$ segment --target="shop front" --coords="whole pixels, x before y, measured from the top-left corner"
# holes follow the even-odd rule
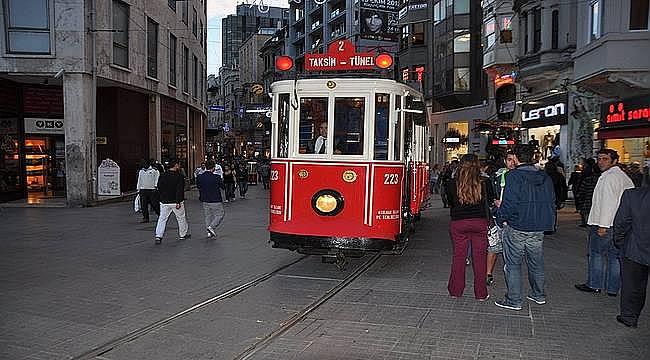
[[[632,164],[637,163],[642,166],[650,166],[650,96],[645,96],[625,99],[613,102],[603,103],[601,109],[601,113],[600,126],[598,130],[598,137],[603,147],[616,150],[619,154],[621,163],[628,164]]]
[[[552,157],[560,157],[561,161],[565,163],[568,134],[568,97],[567,93],[562,93],[527,101],[522,104],[521,122],[522,142],[535,146],[539,160],[543,164]]]
[[[24,164],[27,198],[29,202],[37,202],[40,198],[65,197],[65,152],[64,119],[24,118],[24,130],[25,134],[23,147],[24,151]]]

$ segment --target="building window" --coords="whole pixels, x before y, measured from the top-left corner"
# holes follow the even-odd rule
[[[558,49],[559,41],[559,12],[558,10],[554,10],[553,12],[552,10],[552,31],[551,48],[554,49]]]
[[[193,61],[192,65],[193,75],[193,85],[192,94],[196,99],[198,92],[198,61],[197,57],[193,54]]]
[[[202,48],[203,46],[204,48],[204,40],[203,25],[202,21],[199,21],[199,42]]]
[[[199,63],[199,78],[200,82],[199,91],[200,102],[203,103],[204,101],[204,93],[205,89],[204,80],[205,76],[204,75],[203,64],[201,63]]]
[[[595,1],[590,3],[589,7],[590,19],[589,17],[590,25],[590,41],[594,40],[599,38],[601,34],[600,29],[600,5],[599,1]]]
[[[453,76],[454,86],[454,91],[469,91],[470,87],[470,68],[455,68]]]
[[[412,40],[411,38],[412,45],[424,45],[424,23],[417,23],[413,24],[413,29]]]
[[[196,37],[197,37],[197,13],[196,9],[193,8],[192,28],[193,35]]]
[[[470,0],[454,0],[453,4],[454,6],[454,14],[466,14],[470,12]]]
[[[113,33],[113,63],[124,67],[128,69],[129,63],[129,12],[130,10],[128,5],[118,0],[113,0],[113,30],[116,30]]]
[[[446,9],[445,0],[441,0],[434,5],[434,25],[437,24],[446,18]]]
[[[158,40],[158,24],[150,18],[147,18],[147,75],[153,78],[157,78],[157,62]]]
[[[520,27],[523,32],[523,46],[524,54],[528,54],[529,44],[528,19],[528,15],[525,11],[521,14],[521,18],[520,20],[521,22]]]
[[[8,0],[5,4],[7,11],[6,17],[7,49],[7,53],[32,54],[51,54],[51,40],[49,9],[49,1],[45,0],[35,1]]]
[[[189,50],[187,46],[184,46],[183,53],[183,63],[184,68],[183,73],[183,78],[184,82],[183,87],[184,92],[187,93],[189,92]]]
[[[169,83],[174,86],[176,85],[176,69],[177,47],[177,39],[174,35],[170,33],[169,40]]]
[[[650,4],[650,0],[631,0],[630,5],[630,13],[629,30],[648,30],[648,21]]]
[[[454,30],[454,46],[453,44],[454,53],[461,53],[470,52],[470,35],[468,30]]]
[[[539,7],[533,10],[533,53],[538,53],[541,49],[542,42],[541,37],[541,9]]]
[[[184,1],[180,3],[182,4],[182,19],[183,23],[187,25],[188,23],[188,18],[189,14],[188,7],[188,1]]]
[[[408,24],[401,27],[400,47],[400,51],[401,50],[408,48],[409,30],[409,26]]]
[[[169,8],[171,8],[175,13],[176,9],[176,0],[168,0],[168,4]]]
[[[484,27],[484,43],[485,49],[488,49],[494,45],[496,41],[496,22],[494,18],[491,19],[485,22]]]

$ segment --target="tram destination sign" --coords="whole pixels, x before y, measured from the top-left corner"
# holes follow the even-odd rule
[[[312,71],[327,71],[350,70],[370,70],[375,68],[375,53],[357,53],[353,44],[348,40],[336,41],[330,45],[327,53],[323,54],[305,54],[305,70]]]

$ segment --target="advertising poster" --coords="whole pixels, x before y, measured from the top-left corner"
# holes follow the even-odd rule
[[[399,29],[398,24],[398,14],[395,12],[380,11],[366,8],[362,8],[360,12],[361,20],[361,37],[364,39],[384,41],[397,41]]]

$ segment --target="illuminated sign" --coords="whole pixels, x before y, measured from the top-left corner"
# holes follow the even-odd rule
[[[424,66],[420,66],[415,68],[415,71],[417,75],[417,80],[420,82],[422,82],[423,78],[423,74],[425,70]]]
[[[460,143],[460,138],[456,137],[445,137],[447,138],[443,138],[442,141],[444,143]]]
[[[567,124],[568,118],[568,98],[566,93],[551,96],[522,104],[522,112],[521,117],[523,126],[528,128],[555,125]]]
[[[650,97],[639,97],[636,98],[613,102],[603,104],[601,111],[603,115],[601,122],[601,128],[613,128],[648,125],[650,124]]]
[[[514,84],[515,80],[517,76],[517,73],[513,71],[513,72],[506,74],[498,74],[495,76],[494,83],[496,88],[497,88],[504,85],[510,84]]]
[[[493,145],[511,145],[515,144],[515,140],[501,139],[493,139],[492,142]]]
[[[358,70],[369,70],[375,68],[375,53],[356,53],[354,45],[348,40],[340,40],[333,43],[329,46],[328,53],[324,54],[305,54],[305,70],[312,71]],[[384,59],[389,54],[381,54],[376,57]]]

